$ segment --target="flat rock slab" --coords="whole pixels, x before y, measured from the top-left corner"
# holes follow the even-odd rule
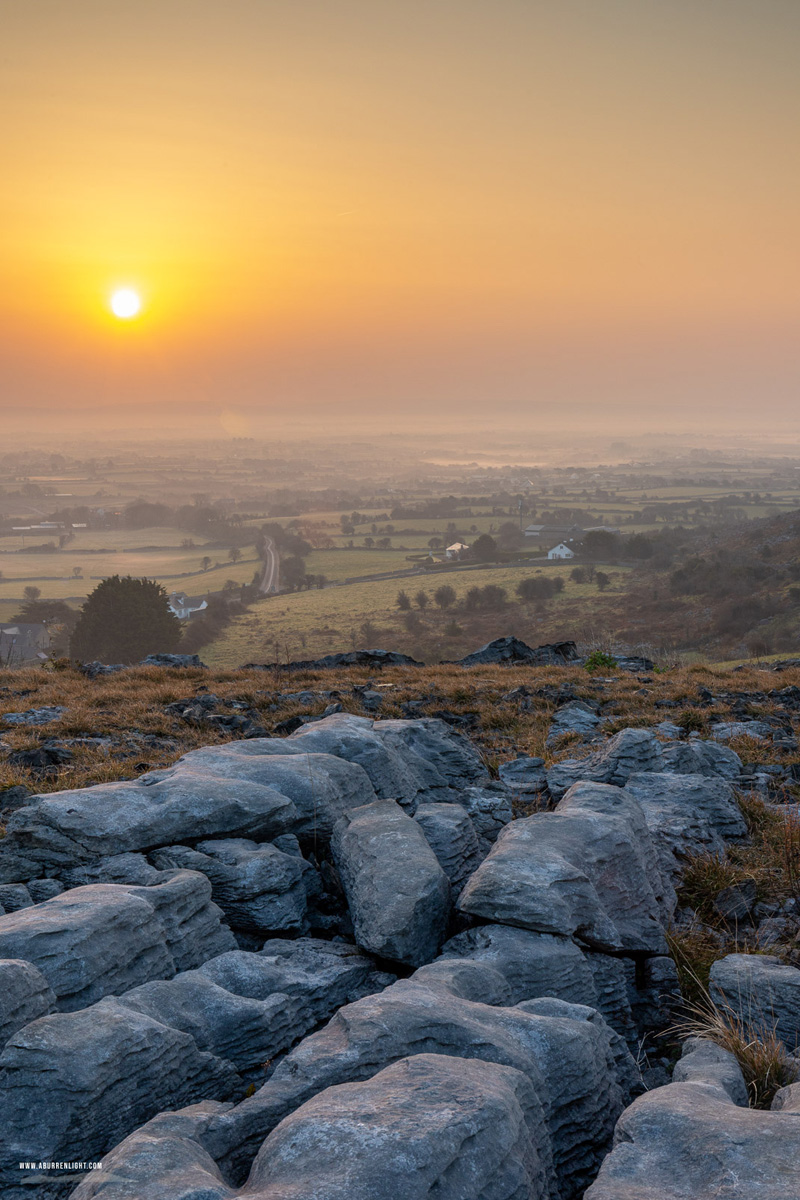
[[[235,942],[229,930],[219,924],[220,911],[210,903],[210,883],[197,873],[180,872],[161,885],[147,889],[123,885],[94,885],[73,889],[41,904],[0,917],[0,956],[30,961],[46,979],[55,994],[60,1011],[80,1009],[109,994],[118,994],[138,984],[175,975],[177,969],[194,967],[206,957],[230,948]]]
[[[450,884],[420,826],[392,801],[383,800],[351,810],[334,827],[332,850],[347,900],[357,943],[367,951],[388,960],[419,966],[435,957],[443,939],[450,907]]]

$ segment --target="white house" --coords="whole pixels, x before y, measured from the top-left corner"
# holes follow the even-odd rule
[[[465,551],[469,549],[468,545],[461,543],[454,543],[446,548],[445,554],[448,560],[459,559]]]
[[[182,620],[188,619],[196,613],[206,609],[208,604],[205,598],[187,596],[185,592],[174,592],[170,595],[168,603],[170,609],[175,616]]]
[[[573,559],[575,555],[574,551],[564,543],[562,542],[557,545],[548,551],[547,556],[548,560],[562,560]]]

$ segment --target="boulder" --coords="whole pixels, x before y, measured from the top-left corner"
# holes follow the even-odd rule
[[[677,741],[664,745],[663,752],[664,771],[682,774],[714,776],[730,780],[737,780],[742,771],[742,762],[738,755],[728,747],[697,738],[686,741]]]
[[[254,739],[192,750],[180,760],[180,768],[198,772],[207,771],[216,778],[248,782],[279,792],[290,800],[296,811],[290,831],[312,843],[318,839],[325,844],[329,841],[334,823],[346,808],[373,800],[377,797],[368,775],[360,765],[329,753],[303,752],[289,743],[292,739]],[[145,778],[168,779],[174,767]]]
[[[716,742],[726,743],[735,738],[748,737],[756,741],[761,741],[772,736],[774,731],[773,727],[764,722],[756,720],[747,720],[745,721],[717,722],[711,725],[710,736]]]
[[[547,773],[548,786],[553,796],[558,799],[576,782],[585,781],[624,785],[631,774],[638,772],[663,770],[663,752],[661,744],[652,732],[645,729],[629,728],[621,731],[611,738],[597,751],[581,759],[568,759],[554,765]]]
[[[274,1017],[273,1030],[281,1039],[280,1049],[284,1049],[331,1015],[341,1005],[380,990],[394,981],[394,976],[376,970],[373,962],[352,945],[312,938],[299,938],[294,940],[275,939],[267,942],[259,953],[235,950],[212,959],[198,968],[198,973],[235,995],[265,1000],[277,994],[288,996],[292,1003],[284,1005],[280,1018]]]
[[[145,776],[134,782],[115,783],[34,797],[36,803],[18,810],[8,821],[3,858],[16,856],[34,865],[29,875],[16,875],[16,879],[32,878],[46,870],[53,874],[112,855],[141,851],[201,838],[226,836],[268,839],[290,830],[298,819],[292,801],[278,791],[257,784],[176,768],[163,781]]]
[[[708,852],[718,854],[723,852],[725,842],[743,839],[747,834],[747,825],[737,804],[730,784],[723,779],[701,774],[673,774],[660,772],[632,773],[624,787],[635,797],[642,809],[663,868],[674,880],[679,876],[684,855]]]
[[[492,850],[464,888],[458,906],[465,912],[491,921],[579,939],[600,950],[661,953],[665,948],[662,923],[670,908],[661,878],[653,873],[654,854],[640,810],[633,799],[618,790],[590,784],[575,785],[554,813],[542,813],[517,821],[503,831]]]
[[[343,1081],[369,1077],[386,1064],[420,1050],[512,1066],[527,1076],[539,1097],[560,1184],[565,1195],[574,1195],[589,1179],[610,1139],[615,1118],[622,1110],[623,1098],[610,1045],[611,1034],[599,1017],[596,1024],[562,1015],[534,1015],[517,1008],[498,1008],[461,999],[440,988],[424,986],[413,980],[399,982],[376,996],[366,998],[341,1010],[325,1028],[302,1041],[274,1071],[275,1084],[287,1081],[313,1091]]]
[[[730,1092],[742,1099],[743,1081],[733,1057],[722,1050],[706,1051],[708,1062],[697,1057],[697,1042],[689,1042],[687,1057],[675,1068],[682,1080],[643,1094],[624,1112],[617,1125],[614,1150],[605,1160],[595,1182],[585,1194],[585,1200],[719,1200],[723,1197],[756,1197],[760,1200],[793,1200],[800,1194],[797,1183],[797,1161],[800,1154],[800,1123],[795,1112],[764,1112],[740,1106]]]
[[[0,1048],[16,1032],[30,1022],[53,1011],[56,1005],[56,998],[47,980],[41,972],[29,962],[18,959],[0,959]]]
[[[179,969],[193,967],[211,954],[220,953],[234,944],[231,933],[219,924],[220,911],[210,904],[210,885],[203,876],[182,872],[153,889],[118,885],[94,885],[73,889],[43,903],[0,918],[0,957],[24,959],[37,967],[53,989],[60,1011],[78,1010],[108,994],[118,994],[150,979],[169,978]]]
[[[483,856],[480,850],[475,829],[469,816],[463,807],[457,804],[434,804],[419,804],[414,818],[421,828],[440,865],[449,879],[454,897],[459,894],[465,882],[478,866]]]
[[[4,913],[12,913],[33,905],[34,901],[29,890],[25,884],[18,883],[14,884],[10,883],[0,886],[0,907]]]
[[[313,892],[320,890],[315,870],[302,858],[284,853],[270,843],[260,844],[244,839],[200,841],[194,849],[186,846],[172,846],[152,852],[151,860],[158,868],[182,868],[203,873],[211,880],[213,901],[221,908],[232,927],[263,935],[278,931],[302,931],[305,924],[309,888]]]
[[[552,746],[561,737],[566,734],[576,734],[582,737],[594,733],[600,724],[601,720],[594,708],[580,700],[575,700],[558,708],[549,728],[547,740],[548,746]]]
[[[786,964],[773,956],[757,954],[730,954],[714,962],[711,968],[709,989],[713,1000],[719,1007],[732,1012],[749,1026],[763,1034],[770,1034],[773,1030],[792,1053],[796,1053],[800,1044],[800,969]]]
[[[108,1200],[190,1200],[234,1200],[240,1193],[226,1184],[215,1162],[201,1144],[204,1131],[211,1119],[231,1106],[221,1102],[205,1101],[174,1112],[161,1113],[134,1131],[103,1157],[102,1166],[89,1172],[71,1195],[71,1200],[94,1200],[98,1197]]]
[[[163,1109],[184,1105],[204,1097],[227,1099],[241,1093],[241,1081],[230,1064],[198,1050],[192,1037],[127,1007],[111,997],[78,1012],[52,1014],[31,1022],[11,1038],[0,1055],[0,1087],[3,1097],[3,1121],[0,1136],[0,1187],[19,1184],[19,1160],[51,1162],[98,1159],[131,1130]]]
[[[380,669],[385,666],[410,666],[417,667],[425,665],[402,653],[377,649],[372,649],[330,654],[314,660],[299,660],[288,663],[257,664],[253,663],[245,664],[241,669],[259,669],[286,672],[314,671],[331,669],[335,670],[347,667],[367,667],[371,669]]]
[[[412,966],[419,966],[433,958],[441,945],[448,918],[450,903],[450,885],[419,825],[393,801],[382,800],[348,811],[335,826],[331,845],[335,862],[346,896],[357,943],[370,953]]]
[[[118,998],[120,1004],[166,1025],[191,1035],[198,1048],[233,1064],[238,1072],[262,1066],[293,1041],[298,1029],[297,1021],[288,1019],[287,1011],[293,1008],[289,997],[281,993],[272,993],[265,999],[255,999],[236,995],[216,984],[204,974],[197,970],[185,972],[168,981],[153,981],[133,989]]]
[[[160,653],[147,655],[139,665],[146,666],[154,666],[186,669],[190,668],[207,669],[206,665],[201,662],[197,654],[177,654]]]
[[[498,773],[501,781],[509,788],[512,793],[520,795],[537,795],[547,789],[546,772],[544,766],[544,759],[521,754],[516,759],[500,764],[498,768]]]
[[[512,793],[503,783],[493,783],[480,787],[474,786],[465,788],[460,794],[457,801],[468,813],[475,829],[481,851],[485,855],[494,843],[502,829],[513,820]]]
[[[393,1064],[369,1080],[328,1088],[284,1119],[267,1139],[254,1162],[246,1193],[255,1200],[278,1200],[290,1196],[324,1196],[326,1200],[376,1200],[380,1197],[417,1200],[436,1195],[437,1200],[482,1200],[489,1196],[544,1200],[555,1193],[541,1122],[541,1104],[527,1076],[510,1067],[485,1063],[465,1063],[437,1054],[420,1054]]]

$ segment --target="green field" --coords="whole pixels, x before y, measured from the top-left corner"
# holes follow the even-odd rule
[[[202,650],[203,661],[216,668],[231,667],[250,661],[268,661],[312,657],[353,648],[354,644],[361,644],[361,626],[370,621],[385,644],[385,637],[407,641],[395,599],[402,589],[413,599],[421,589],[426,592],[431,602],[423,617],[426,633],[439,636],[447,623],[454,619],[463,623],[463,615],[457,607],[442,613],[434,607],[433,592],[445,582],[454,588],[459,602],[470,588],[495,584],[504,587],[512,600],[518,581],[540,572],[550,577],[561,575],[565,581],[564,591],[548,602],[548,609],[557,613],[559,606],[578,601],[591,604],[599,594],[595,584],[578,584],[569,579],[572,564],[537,568],[494,567],[426,573],[404,578],[372,581],[264,598],[253,605],[248,613],[235,619],[221,637]],[[628,568],[606,568],[614,581],[606,596],[623,589]],[[497,625],[503,625],[508,613],[520,612],[517,606],[498,612]]]

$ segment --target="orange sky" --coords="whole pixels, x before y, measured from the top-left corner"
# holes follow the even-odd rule
[[[663,402],[762,404],[780,411],[795,402],[798,377],[800,157],[800,4],[795,0],[131,0],[0,0],[0,358],[3,406],[202,401],[212,406],[416,403],[518,405]],[[145,309],[136,321],[118,322],[108,313],[108,294],[122,284],[140,289]]]

